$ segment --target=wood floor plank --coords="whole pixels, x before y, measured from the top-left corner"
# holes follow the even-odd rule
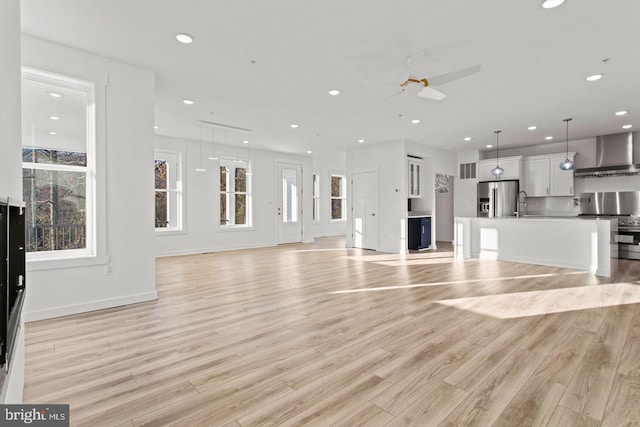
[[[609,279],[569,269],[487,260],[453,261],[451,245],[440,241],[437,250],[400,255],[345,248],[345,237],[330,237],[303,244],[164,258],[156,260],[158,300],[26,324],[25,402],[54,402],[71,404],[71,426],[100,425],[249,426],[276,425],[442,425],[610,425],[636,422],[640,361],[640,306],[638,296],[640,262],[621,260]],[[571,298],[591,298],[576,305]],[[558,294],[572,297],[558,302]]]

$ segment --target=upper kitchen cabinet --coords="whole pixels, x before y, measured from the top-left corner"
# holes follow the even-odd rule
[[[559,168],[560,163],[565,160],[566,154],[554,154],[552,155],[529,156],[525,161],[524,185],[523,188],[529,197],[564,196],[572,196],[574,193],[574,176],[573,171],[566,171]],[[569,159],[573,160],[575,153],[569,153]]]
[[[412,157],[409,157],[408,164],[408,198],[421,198],[422,176],[422,164],[420,159]]]
[[[515,156],[511,157],[504,157],[499,159],[499,164],[504,170],[504,174],[498,179],[505,180],[521,179],[523,165],[522,167],[523,160],[523,156]],[[479,181],[486,181],[497,180],[491,173],[491,171],[496,165],[496,158],[486,159],[477,162],[477,175]]]

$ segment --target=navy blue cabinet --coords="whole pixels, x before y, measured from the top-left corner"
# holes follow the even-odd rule
[[[416,218],[408,218],[408,249],[413,250],[417,250],[429,248],[431,245],[431,217],[420,217]]]

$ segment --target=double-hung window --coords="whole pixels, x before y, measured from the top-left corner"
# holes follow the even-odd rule
[[[243,227],[251,227],[251,178],[252,174],[249,171],[249,165],[246,161],[222,159],[220,162],[220,185],[219,189],[220,199],[220,226],[224,228]]]
[[[96,256],[95,194],[95,117],[94,84],[88,82],[24,68],[22,82],[22,144],[23,198],[25,203],[26,249],[31,259]]]
[[[331,175],[331,221],[342,221],[346,219],[346,188],[345,177],[341,175]]]
[[[165,150],[156,150],[155,157],[155,225],[156,231],[178,231],[183,229],[182,218],[183,203],[182,202],[182,175],[181,153]]]

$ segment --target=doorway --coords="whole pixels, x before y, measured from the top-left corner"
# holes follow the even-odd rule
[[[437,240],[441,241],[452,242],[454,237],[454,215],[453,211],[454,179],[452,175],[436,174],[435,190],[436,236]]]
[[[280,189],[276,191],[278,198],[276,206],[277,220],[277,232],[278,244],[295,243],[302,241],[302,166],[299,164],[277,162],[277,175],[278,177],[276,185],[280,185]]]
[[[379,230],[378,215],[378,173],[377,172],[370,172],[356,173],[352,174],[353,216],[352,214],[353,238],[353,246],[357,248],[378,250],[378,234]]]

